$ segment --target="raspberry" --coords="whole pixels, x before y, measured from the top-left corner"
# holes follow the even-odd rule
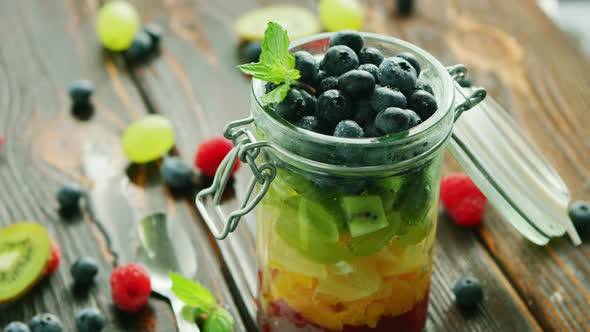
[[[4,143],[4,139],[2,135],[0,135],[0,151],[1,153]]]
[[[468,176],[463,173],[455,173],[443,178],[442,180],[440,193],[441,201],[447,212],[453,219],[457,225],[464,226],[472,226],[480,224],[485,207],[487,199]]]
[[[59,246],[54,242],[56,241],[52,241],[51,248],[51,256],[47,263],[47,267],[46,270],[45,275],[49,275],[54,273],[57,269],[58,266],[60,262],[61,255]]]
[[[228,140],[222,137],[213,137],[201,143],[197,150],[195,157],[195,166],[201,170],[206,176],[213,177],[222,161],[229,152],[233,148],[233,144]],[[240,165],[240,161],[237,159],[232,171],[232,175],[236,172]]]
[[[128,312],[133,312],[137,311],[147,304],[151,291],[151,284],[149,276],[146,270],[138,264],[131,263],[126,265],[120,266],[112,271],[110,281],[111,285],[112,297],[114,302],[120,310]]]

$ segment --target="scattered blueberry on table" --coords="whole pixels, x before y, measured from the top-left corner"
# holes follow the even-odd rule
[[[150,23],[143,28],[143,31],[148,34],[151,40],[151,45],[152,47],[150,51],[153,52],[157,51],[157,50],[160,46],[161,41],[162,37],[162,30],[161,26],[155,23]]]
[[[80,201],[84,193],[82,189],[78,184],[74,183],[67,183],[60,188],[56,194],[56,198],[61,212],[73,212],[77,211],[80,207]]]
[[[80,257],[70,266],[70,272],[73,278],[76,285],[86,286],[92,283],[99,270],[98,264],[94,258],[88,257]]]
[[[24,323],[19,321],[15,321],[10,323],[4,328],[3,332],[30,332],[30,330],[28,326]]]
[[[81,310],[76,314],[75,319],[75,324],[78,332],[101,332],[106,324],[106,319],[98,309],[91,307],[89,308],[85,308]]]
[[[575,227],[578,232],[584,234],[590,232],[590,203],[585,201],[576,201],[570,205],[569,210],[569,214],[570,218],[573,222]]]
[[[452,289],[455,296],[455,302],[460,308],[469,309],[476,307],[483,299],[484,297],[483,289],[480,282],[478,278],[472,277],[463,277],[456,283]]]
[[[56,316],[52,314],[48,313],[43,313],[37,315],[33,317],[29,323],[29,327],[32,332],[63,332],[63,325],[60,319]]]
[[[161,167],[161,174],[164,181],[171,189],[175,190],[179,190],[189,188],[193,185],[193,181],[194,173],[192,168],[177,157],[166,157]]]
[[[144,61],[150,56],[153,49],[152,39],[148,33],[140,30],[134,37],[133,41],[129,47],[125,52],[126,57],[131,60],[136,61]]]
[[[396,5],[397,13],[402,16],[408,16],[412,14],[414,10],[416,0],[394,0],[396,1]]]

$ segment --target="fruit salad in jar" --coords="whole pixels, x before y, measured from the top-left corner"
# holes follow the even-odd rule
[[[259,155],[259,162],[273,165],[276,172],[257,208],[257,256],[259,271],[259,319],[261,330],[266,332],[311,331],[371,331],[404,332],[421,331],[425,325],[435,236],[442,153],[452,122],[448,111],[442,117],[434,115],[438,108],[435,92],[440,93],[443,69],[433,67],[428,58],[420,58],[394,42],[367,35],[370,43],[357,31],[343,31],[329,35],[320,35],[292,50],[293,62],[278,50],[264,55],[274,45],[286,45],[284,36],[262,45],[261,63],[243,66],[242,71],[254,75],[252,113],[257,139],[273,147]],[[285,82],[265,82],[263,78],[285,74]],[[411,131],[431,118],[432,130]],[[267,71],[282,63],[285,67],[281,74]],[[269,25],[269,29],[280,31],[280,27]],[[262,70],[257,78],[255,70]]]

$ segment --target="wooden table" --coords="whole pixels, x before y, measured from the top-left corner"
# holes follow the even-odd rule
[[[15,319],[28,321],[36,312],[49,311],[61,317],[69,330],[74,331],[73,315],[79,307],[96,306],[106,314],[109,322],[106,331],[175,331],[174,318],[166,302],[153,296],[148,307],[134,315],[117,312],[110,300],[109,272],[115,265],[132,261],[139,241],[135,227],[140,214],[157,209],[165,210],[194,240],[199,264],[198,277],[237,318],[236,331],[253,331],[255,272],[252,237],[245,223],[226,242],[213,241],[189,197],[173,197],[161,183],[157,169],[159,163],[128,166],[118,144],[120,135],[129,123],[149,113],[162,113],[174,123],[177,135],[176,152],[189,163],[200,140],[220,134],[224,123],[248,115],[248,81],[235,69],[237,37],[232,30],[235,18],[247,9],[277,1],[233,0],[152,0],[134,1],[145,22],[159,22],[165,30],[161,55],[146,64],[129,64],[120,56],[103,53],[93,29],[99,1],[44,1],[0,1],[0,131],[7,141],[0,157],[0,222],[2,226],[21,220],[34,220],[46,226],[61,246],[63,257],[58,273],[44,280],[21,300],[0,307],[0,327]],[[393,0],[366,0],[367,30],[397,36],[424,47],[446,64],[463,63],[469,66],[476,84],[487,87],[490,94],[512,113],[525,133],[535,140],[572,190],[573,198],[590,200],[590,77],[590,63],[566,36],[540,10],[533,0],[509,1],[459,0],[421,0],[417,14],[406,20],[393,14]],[[440,219],[427,331],[590,331],[590,246],[573,247],[567,238],[554,240],[547,247],[536,247],[520,236],[493,208],[487,209],[484,226],[475,230],[458,229],[444,215]],[[85,185],[91,197],[82,215],[66,221],[55,212],[54,193],[65,182],[74,180]],[[451,287],[462,275],[474,275],[482,280],[487,297],[476,313],[467,315],[454,308]],[[70,115],[67,84],[82,77],[95,82],[95,112],[89,121],[80,121]],[[100,261],[101,271],[95,286],[86,294],[73,295],[68,266],[80,255],[92,255]],[[235,181],[236,192],[243,191],[248,172],[244,167]],[[459,169],[450,155],[446,160],[445,171]],[[315,0],[296,1],[315,9]]]

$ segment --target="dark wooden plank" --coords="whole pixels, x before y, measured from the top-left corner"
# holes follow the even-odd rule
[[[237,63],[235,52],[238,40],[232,29],[234,19],[246,9],[258,5],[251,1],[237,1],[223,0],[205,3],[187,0],[168,6],[155,1],[136,1],[143,15],[162,24],[166,32],[163,44],[162,57],[152,62],[148,68],[138,67],[135,71],[139,82],[157,112],[164,114],[180,127],[183,134],[178,145],[181,155],[189,162],[199,141],[212,135],[219,135],[224,124],[231,120],[248,116],[249,94],[248,82],[234,67]],[[453,227],[447,220],[441,220],[431,298],[428,327],[433,331],[492,331],[499,330],[514,331],[541,330],[491,257],[473,234]],[[253,317],[256,309],[252,295],[255,291],[254,242],[252,234],[253,220],[249,219],[241,224],[228,239],[219,243],[221,251],[248,308]],[[464,315],[453,307],[450,288],[459,277],[466,274],[475,275],[483,280],[486,286],[486,302],[475,316]],[[382,2],[372,1],[366,3],[367,11],[371,18],[367,24],[367,30],[399,35],[399,27],[390,23],[390,8],[382,9]],[[248,170],[242,169],[238,174],[235,185],[239,198],[248,177]]]
[[[574,199],[590,200],[590,158],[590,132],[584,126],[590,119],[590,114],[586,111],[590,102],[590,64],[588,60],[567,35],[558,29],[533,1],[460,1],[422,1],[417,17],[399,23],[401,36],[426,47],[447,63],[461,62],[469,65],[476,83],[487,87],[491,96],[512,113],[522,129],[541,148],[549,162],[556,168],[570,188]],[[587,241],[581,247],[574,247],[567,238],[556,240],[546,247],[536,247],[524,239],[492,209],[488,209],[484,226],[479,231],[479,236],[514,285],[544,329],[554,331],[575,331],[590,330],[590,248]],[[448,170],[460,169],[448,158]]]
[[[159,176],[154,164],[129,172],[133,185],[124,187],[126,163],[120,147],[119,136],[130,122],[146,114],[146,109],[133,82],[122,69],[125,65],[120,57],[111,58],[102,51],[95,34],[93,22],[99,2],[47,2],[22,1],[0,4],[0,70],[3,80],[0,90],[0,130],[7,140],[4,150],[0,155],[0,185],[5,189],[0,194],[0,227],[23,219],[38,221],[48,228],[62,248],[62,262],[57,273],[43,281],[21,300],[0,307],[0,329],[11,320],[28,320],[37,312],[51,312],[62,318],[68,330],[74,331],[74,313],[82,307],[96,306],[107,315],[107,331],[176,331],[174,318],[168,304],[163,300],[153,296],[148,307],[136,314],[131,315],[119,313],[111,303],[109,276],[114,264],[133,261],[137,253],[138,237],[135,222],[147,211],[144,207],[161,209],[173,216],[178,228],[190,233],[198,260],[199,269],[196,277],[211,289],[222,304],[239,317],[224,279],[217,257],[212,251],[205,231],[188,221],[190,210],[181,202],[174,201],[158,182]],[[56,211],[54,193],[62,183],[73,179],[86,185],[90,194],[90,202],[81,216],[65,221]],[[67,85],[80,77],[91,79],[96,85],[94,100],[95,112],[90,121],[80,122],[70,115]],[[99,260],[101,272],[88,295],[71,292],[72,281],[68,267],[80,255],[94,256]],[[245,330],[238,318],[236,332]],[[122,188],[131,188],[135,196],[130,196],[129,191],[121,192]]]

